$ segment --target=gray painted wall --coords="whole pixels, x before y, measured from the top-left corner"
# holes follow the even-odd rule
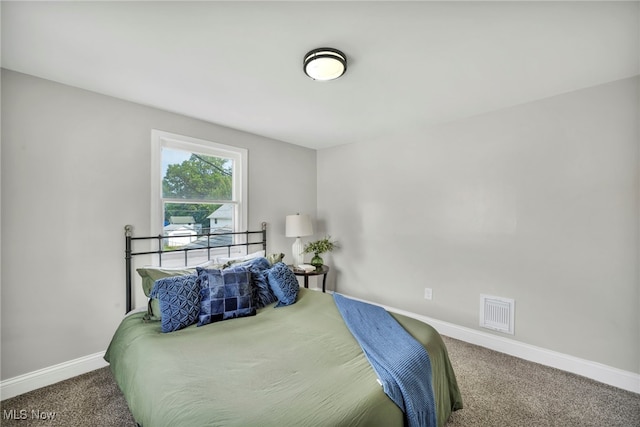
[[[640,372],[639,199],[639,79],[635,77],[431,128],[399,129],[397,134],[380,141],[352,144],[318,151],[318,214],[326,231],[341,243],[342,249],[331,254],[332,285],[341,292],[478,330],[480,293],[510,298],[516,301],[515,335],[508,338],[636,373]],[[433,288],[433,301],[424,300],[424,287]]]
[[[123,225],[132,223],[141,235],[148,232],[150,211],[150,146],[151,128],[249,149],[249,227],[257,230],[263,220],[269,224],[269,249],[289,254],[292,240],[284,237],[284,220],[287,213],[304,212],[316,216],[316,151],[288,144],[6,70],[2,70],[2,201],[1,378],[6,379],[105,350],[124,313],[124,252]]]
[[[249,149],[249,225],[255,229],[263,219],[269,223],[270,249],[289,253],[292,240],[284,237],[284,215],[296,212],[317,213],[316,235],[330,234],[341,242],[341,249],[324,257],[333,266],[329,280],[339,291],[471,328],[477,328],[480,292],[516,299],[516,340],[640,374],[639,206],[640,202],[638,78],[628,79],[432,128],[399,129],[396,135],[383,140],[314,151],[2,69],[2,174],[1,368],[3,380],[104,350],[124,311],[122,226],[129,223],[141,230],[149,230],[150,130],[154,128]],[[425,286],[434,289],[432,302],[422,299]]]

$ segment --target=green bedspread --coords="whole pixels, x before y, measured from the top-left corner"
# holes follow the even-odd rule
[[[144,427],[257,426],[403,426],[403,415],[399,408],[388,398],[376,380],[376,375],[359,346],[345,325],[330,295],[301,288],[297,304],[276,309],[271,305],[259,310],[257,316],[234,319],[199,327],[194,325],[182,330],[166,334],[161,333],[159,322],[143,323],[141,313],[130,315],[119,326],[105,356],[137,422]],[[455,377],[442,339],[433,328],[415,319],[393,314],[406,330],[425,346],[431,359],[438,425],[442,427],[452,410],[462,408],[462,403]]]

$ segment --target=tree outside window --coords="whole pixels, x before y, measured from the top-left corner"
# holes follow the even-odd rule
[[[245,175],[246,150],[153,130],[152,135],[152,155],[155,151],[156,166],[160,172],[158,178],[159,185],[152,184],[152,194],[154,186],[159,201],[158,210],[152,209],[152,220],[161,222],[165,249],[174,249],[188,246],[197,246],[211,238],[198,236],[202,234],[239,231],[246,208],[242,209],[242,198],[246,184],[242,182]],[[230,240],[230,236],[220,236],[220,238]]]

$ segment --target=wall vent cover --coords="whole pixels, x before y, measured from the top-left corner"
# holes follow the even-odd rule
[[[514,335],[514,315],[515,301],[511,299],[480,294],[480,327]]]

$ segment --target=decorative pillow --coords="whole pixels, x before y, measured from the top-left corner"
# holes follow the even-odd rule
[[[187,267],[177,268],[151,267],[137,268],[136,270],[142,279],[142,287],[146,296],[149,297],[155,281],[162,278],[185,275],[193,274],[197,273],[195,267],[191,268]]]
[[[267,256],[267,258],[271,265],[275,264],[282,261],[285,256],[285,254],[283,253],[272,253]]]
[[[198,327],[214,322],[239,317],[256,315],[256,308],[253,304],[251,287],[250,272],[246,267],[241,266],[222,270],[216,269],[204,269],[198,268],[198,280],[200,284],[200,312],[198,318]]]
[[[248,269],[256,269],[263,270],[267,269],[271,267],[271,265],[268,260],[264,257],[257,257],[238,263],[232,265],[231,268],[241,267],[245,267]]]
[[[265,256],[265,250],[260,250],[262,251],[257,251],[249,254],[235,257],[216,257],[216,261],[218,264],[230,266],[230,265],[243,262],[248,260]]]
[[[261,308],[278,301],[276,296],[270,286],[267,277],[267,270],[272,266],[266,257],[260,257],[235,265],[247,267],[251,273],[252,293],[253,303],[256,308]]]
[[[281,262],[275,264],[272,268],[267,271],[268,282],[271,288],[278,299],[278,303],[275,307],[287,306],[295,303],[296,301],[299,290],[299,284],[295,275],[288,266]]]
[[[169,277],[181,276],[193,274],[197,273],[196,268],[200,267],[204,268],[213,266],[213,261],[209,261],[190,267],[180,267],[176,268],[166,267],[150,267],[152,266],[136,269],[136,270],[142,279],[142,287],[144,292],[147,297],[150,297],[148,308],[147,320],[161,320],[161,312],[157,298],[151,298],[150,293],[156,280]]]
[[[163,333],[172,332],[184,328],[196,322],[200,309],[200,286],[196,274],[164,278],[156,281],[150,293],[150,297],[158,299],[161,316],[161,329]]]

